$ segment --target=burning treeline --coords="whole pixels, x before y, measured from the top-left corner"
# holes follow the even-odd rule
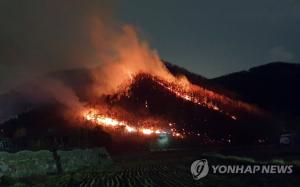
[[[231,99],[225,96],[206,89],[198,85],[191,84],[184,76],[176,77],[171,74],[160,59],[157,52],[151,49],[145,41],[139,39],[135,28],[129,25],[125,25],[120,28],[107,26],[105,22],[94,17],[92,24],[91,31],[91,40],[95,47],[100,64],[92,70],[95,83],[91,91],[97,97],[117,95],[117,97],[125,96],[131,97],[130,89],[139,76],[143,76],[147,77],[175,96],[180,100],[183,100],[219,113],[234,121],[239,119],[239,115],[237,111],[243,110],[249,112],[259,112],[256,108],[245,103]],[[81,113],[85,119],[95,125],[100,125],[106,128],[117,129],[121,129],[125,132],[132,134],[152,135],[166,133],[179,137],[183,137],[188,134],[183,130],[176,129],[176,125],[172,126],[172,121],[161,119],[159,123],[144,123],[145,119],[135,116],[138,120],[133,123],[128,122],[131,120],[125,118],[121,119],[114,113],[106,111],[113,110],[107,104],[94,106],[88,104],[83,107],[85,111]],[[100,112],[99,108],[106,108],[104,112]],[[91,100],[90,104],[96,102]],[[144,106],[147,107],[147,102]],[[135,111],[128,112],[134,113]]]

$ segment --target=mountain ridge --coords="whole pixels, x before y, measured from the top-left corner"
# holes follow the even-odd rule
[[[277,62],[273,62],[260,66],[253,67],[246,71],[242,71],[229,74],[218,77],[211,80],[224,87],[236,93],[241,96],[244,101],[256,104],[259,106],[278,114],[289,115],[300,115],[298,108],[300,105],[300,97],[299,99],[300,91],[299,87],[300,77],[300,64],[296,63]]]

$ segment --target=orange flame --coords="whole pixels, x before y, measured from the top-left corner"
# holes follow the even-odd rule
[[[124,127],[127,133],[138,133],[144,135],[164,134],[171,134],[172,136],[181,137],[183,138],[183,136],[178,132],[174,134],[175,133],[168,133],[172,131],[169,130],[169,131],[157,128],[152,127],[150,128],[139,128],[129,124],[127,122],[118,120],[113,118],[98,114],[97,114],[94,109],[93,111],[89,111],[88,113],[84,115],[84,117],[86,120],[105,127],[115,128],[118,127]]]

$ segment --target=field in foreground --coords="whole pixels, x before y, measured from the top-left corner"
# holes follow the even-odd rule
[[[71,173],[66,173],[61,175],[45,176],[38,176],[21,180],[5,179],[3,185],[8,186],[56,186],[87,186],[150,186],[243,186],[247,187],[252,186],[300,186],[300,180],[298,180],[300,163],[300,159],[299,155],[279,156],[274,156],[270,159],[260,158],[255,155],[249,155],[249,157],[241,156],[224,155],[213,153],[202,153],[195,151],[174,151],[170,152],[160,152],[148,153],[150,152],[122,155],[113,156],[114,166],[104,171],[88,168],[83,170]],[[277,164],[294,164],[294,174],[269,174],[261,175],[255,174],[241,175],[243,174],[235,175],[231,174],[223,175],[214,175],[210,173],[206,177],[196,181],[193,179],[190,171],[190,165],[194,160],[206,158],[210,164],[260,164],[264,163]]]

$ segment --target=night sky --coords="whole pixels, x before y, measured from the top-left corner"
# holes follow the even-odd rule
[[[181,0],[153,0],[149,1],[133,0],[121,0],[119,7],[119,14],[121,18],[127,22],[137,25],[145,34],[153,47],[157,49],[162,58],[186,68],[192,71],[208,77],[214,77],[241,70],[245,70],[258,65],[265,64],[272,61],[280,61],[299,62],[300,38],[300,1],[294,0],[253,0],[249,1],[235,0],[189,0],[185,1]]]
[[[116,1],[108,6],[100,0],[75,1],[61,0],[44,1],[34,0],[19,1],[15,0],[1,0],[0,6],[0,92],[24,80],[56,69],[73,67],[75,62],[82,64],[79,59],[84,56],[89,56],[88,37],[83,28],[85,17],[91,10],[105,14],[111,9],[118,22],[131,24],[137,27],[143,37],[150,43],[151,47],[157,50],[161,58],[209,78],[220,76],[229,73],[246,69],[273,61],[299,62],[300,24],[300,1],[294,0],[253,0],[249,1],[233,0],[149,0],[122,0]]]

